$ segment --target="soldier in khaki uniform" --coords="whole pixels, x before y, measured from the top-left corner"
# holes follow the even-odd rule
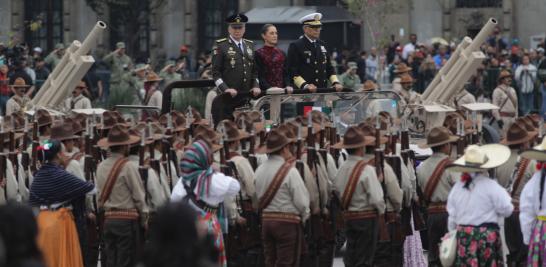
[[[26,91],[30,88],[30,85],[26,85],[25,80],[21,78],[17,78],[11,86],[15,94],[7,101],[6,106],[6,116],[10,115],[17,112],[24,112],[32,108],[31,99],[26,95]]]
[[[91,101],[84,94],[83,96],[83,91],[87,89],[86,83],[82,81],[81,80],[77,86],[76,86],[72,92],[72,96],[66,99],[65,102],[65,108],[68,112],[74,109],[90,109],[92,108]]]
[[[385,209],[385,205],[383,193],[381,185],[376,174],[375,169],[365,158],[365,146],[373,145],[375,140],[371,137],[366,137],[357,127],[351,127],[346,132],[343,141],[333,146],[337,149],[345,149],[348,154],[348,158],[340,167],[335,180],[335,190],[340,199],[345,223],[345,230],[347,238],[347,247],[343,259],[346,266],[373,266],[373,263],[378,241],[378,216],[383,216]]]
[[[508,190],[512,198],[512,202],[514,206],[514,210],[511,216],[505,219],[504,228],[504,233],[509,253],[507,260],[509,266],[521,266],[527,261],[527,247],[523,242],[519,219],[519,198],[524,186],[531,178],[535,172],[536,161],[520,157],[519,153],[530,148],[530,143],[537,135],[537,131],[528,131],[521,121],[514,123],[509,127],[505,137],[500,143],[506,145],[512,150],[508,161],[496,168],[496,173],[499,184]]]
[[[421,102],[420,98],[420,94],[412,90],[413,85],[414,81],[412,77],[408,74],[405,74],[400,77],[400,83],[402,88],[403,89],[398,92],[401,96],[400,107],[406,110],[407,112],[410,108],[406,105],[411,105],[418,104]]]
[[[383,163],[384,189],[386,205],[386,212],[387,224],[391,224],[389,231],[391,235],[391,240],[388,242],[380,242],[377,247],[374,262],[377,266],[400,266],[403,262],[402,252],[403,248],[403,240],[395,240],[394,229],[400,227],[400,218],[399,214],[402,208],[404,193],[393,169],[385,160]],[[376,159],[374,153],[376,148],[374,143],[372,144],[366,145],[364,159],[371,163],[374,163]],[[359,128],[364,136],[370,137],[375,139],[375,133],[376,129],[366,124],[360,124]],[[387,143],[387,138],[381,136],[380,144],[383,145]],[[408,177],[401,177],[401,180]]]
[[[162,80],[154,71],[150,71],[147,75],[144,85],[145,92],[146,92],[143,104],[147,106],[160,108],[159,110],[162,108],[162,93],[159,89],[159,85]],[[159,111],[148,111],[147,114],[151,116],[159,116]]]
[[[499,75],[498,82],[499,80],[499,85],[494,89],[492,97],[492,103],[500,108],[497,110],[492,110],[492,114],[497,121],[498,125],[501,130],[506,131],[514,121],[518,114],[518,102],[516,90],[511,86],[512,82],[512,76],[510,72],[504,69]]]
[[[446,127],[437,127],[432,129],[427,136],[426,144],[421,144],[420,147],[425,148],[432,148],[433,154],[419,165],[416,170],[419,189],[423,192],[423,200],[428,206],[427,210],[428,214],[427,220],[429,252],[428,258],[429,262],[429,266],[441,266],[438,254],[438,245],[441,239],[447,231],[447,225],[448,215],[446,209],[446,202],[451,188],[460,177],[459,173],[453,173],[445,170],[445,167],[453,161],[448,157],[451,155],[452,143],[457,141],[458,137],[451,134],[451,133]]]
[[[182,80],[182,76],[180,73],[176,73],[178,69],[175,62],[171,60],[168,60],[164,68],[161,70],[159,74],[164,80],[165,85],[167,85],[174,81]]]
[[[54,50],[47,56],[46,57],[44,61],[47,64],[51,67],[52,72],[61,60],[64,55],[65,51],[65,46],[61,43],[59,43],[55,45],[55,50]]]
[[[105,220],[103,230],[103,238],[105,245],[103,252],[106,258],[106,266],[134,266],[137,256],[137,246],[141,241],[141,227],[147,228],[148,208],[145,198],[145,189],[139,173],[139,166],[125,157],[129,150],[129,145],[136,143],[141,139],[135,136],[131,136],[124,127],[118,124],[109,131],[108,137],[101,139],[98,143],[99,147],[109,148],[111,155],[97,166],[96,179],[100,206],[105,209]]]
[[[125,51],[126,47],[124,42],[118,42],[116,45],[117,49],[104,57],[103,61],[109,65],[111,70],[110,87],[111,92],[118,90],[122,90],[121,85],[123,75],[128,72],[133,64],[131,59],[127,54],[126,56]]]
[[[259,202],[259,208],[262,212],[262,237],[266,266],[299,266],[300,249],[302,245],[303,236],[301,224],[307,220],[310,214],[309,205],[309,195],[300,175],[294,166],[292,160],[293,156],[288,145],[296,140],[289,139],[277,130],[272,130],[267,138],[265,151],[268,155],[268,159],[256,171],[256,191]]]
[[[262,92],[259,88],[258,75],[257,68],[254,62],[254,45],[252,41],[243,38],[245,31],[245,24],[249,19],[243,14],[236,14],[227,18],[229,37],[217,40],[213,48],[212,67],[212,71],[213,79],[219,91],[223,93],[217,96],[213,101],[212,106],[213,106],[212,115],[216,124],[224,119],[233,119],[232,113],[237,108],[246,105],[249,99],[244,93],[249,93],[253,96],[257,96]]]

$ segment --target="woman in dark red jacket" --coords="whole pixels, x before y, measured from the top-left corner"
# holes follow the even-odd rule
[[[286,66],[286,56],[284,52],[275,46],[278,44],[278,33],[276,27],[271,24],[265,24],[262,29],[261,34],[264,41],[264,46],[256,51],[256,55],[255,58],[258,69],[258,75],[261,89],[265,90],[272,87],[286,88],[290,94],[293,90]]]

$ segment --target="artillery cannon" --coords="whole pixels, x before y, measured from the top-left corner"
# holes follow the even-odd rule
[[[99,20],[87,36],[83,42],[73,41],[66,51],[60,62],[51,73],[41,88],[32,100],[33,106],[37,108],[45,107],[57,109],[84,76],[95,61],[93,57],[88,55],[92,47],[96,44],[99,37],[106,28],[106,24]]]
[[[452,106],[454,97],[463,89],[464,85],[476,71],[486,56],[480,49],[481,46],[492,32],[497,24],[497,22],[494,18],[490,18],[473,40],[466,35],[461,42],[450,58],[437,74],[421,96],[421,104],[413,108],[413,112],[408,113],[407,117],[412,123],[411,130],[425,135],[431,128],[442,125],[445,117],[445,112],[437,112],[429,115],[426,107],[432,105],[441,105]],[[434,118],[426,118],[430,116]]]

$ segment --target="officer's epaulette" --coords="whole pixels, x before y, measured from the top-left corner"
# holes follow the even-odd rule
[[[251,43],[253,43],[253,41],[251,40],[245,39],[243,38],[244,41]]]
[[[224,38],[216,40],[216,43],[220,43],[226,41],[227,39],[228,38]]]

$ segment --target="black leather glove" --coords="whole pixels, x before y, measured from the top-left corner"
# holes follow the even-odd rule
[[[502,120],[498,120],[497,123],[500,129],[503,129],[504,123]]]

